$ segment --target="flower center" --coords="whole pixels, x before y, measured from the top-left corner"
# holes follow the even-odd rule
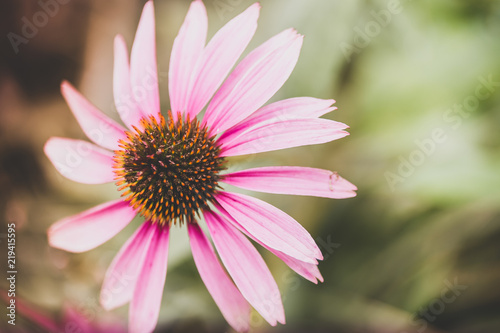
[[[120,141],[121,150],[115,151],[114,162],[114,170],[119,190],[125,190],[122,194],[129,203],[147,219],[161,224],[192,221],[195,214],[208,207],[209,203],[215,201],[214,196],[218,190],[219,172],[224,169],[224,158],[220,157],[220,146],[216,145],[215,136],[209,137],[206,126],[201,126],[197,120],[183,119],[179,113],[177,122],[173,120],[172,114],[169,110],[168,120],[160,114],[158,122],[154,116],[141,119],[141,123],[143,130],[133,127],[134,131],[126,131],[127,139]]]

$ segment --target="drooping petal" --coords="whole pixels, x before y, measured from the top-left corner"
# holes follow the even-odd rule
[[[285,320],[283,307],[279,290],[269,270],[262,257],[248,239],[226,222],[218,215],[209,211],[205,211],[204,215],[211,235],[218,252],[224,264],[239,290],[252,306],[274,327],[278,321],[284,324]]]
[[[338,108],[329,106],[336,102],[332,99],[328,100],[319,99],[311,97],[298,97],[279,101],[265,106],[259,109],[245,119],[222,134],[218,141],[219,143],[226,144],[232,141],[232,140],[257,126],[271,123],[280,122],[293,119],[298,119],[317,118]]]
[[[111,263],[107,271],[102,285],[100,297],[100,302],[104,309],[110,310],[123,305],[127,303],[131,300],[139,273],[138,267],[142,267],[145,259],[145,255],[155,231],[156,227],[151,225],[149,221],[143,223],[141,227],[134,233],[122,247]]]
[[[105,148],[112,150],[118,149],[118,141],[126,137],[124,128],[113,120],[106,116],[84,97],[67,81],[63,81],[61,85],[61,90],[62,94],[82,129],[89,139],[95,143]]]
[[[169,72],[169,86],[170,104],[174,115],[178,112],[183,113],[187,111],[188,103],[191,97],[190,93],[193,76],[197,73],[195,70],[196,65],[205,47],[207,31],[207,13],[202,1],[197,0],[192,2],[183,24],[174,42],[170,59]]]
[[[242,232],[254,241],[268,250],[278,257],[294,271],[308,280],[316,284],[318,279],[323,283],[323,278],[318,268],[318,263],[307,263],[287,255],[281,252],[271,248],[264,244],[245,229],[240,225],[239,228]],[[232,217],[228,215],[223,213],[223,215],[230,221],[234,224],[237,223]]]
[[[317,284],[317,280],[323,282],[323,278],[316,264],[308,263],[304,262],[289,256],[279,251],[277,251],[266,246],[265,247],[271,252],[281,259],[282,261],[298,274],[302,276],[306,279],[316,284]]]
[[[234,156],[264,152],[307,145],[319,144],[329,142],[346,136],[350,133],[343,131],[348,125],[326,119],[296,119],[286,121],[268,124],[258,127],[233,140],[233,141],[222,146],[223,150],[220,156]]]
[[[59,172],[64,176],[71,180],[86,184],[100,184],[114,181],[115,175],[112,168],[113,162],[113,153],[86,141],[56,137],[51,137],[46,143],[44,147],[44,152]]]
[[[138,267],[139,273],[129,310],[129,331],[135,333],[139,333],[152,332],[157,324],[166,276],[167,270],[168,247],[169,239],[169,230],[168,226],[159,226],[154,223],[155,230],[154,234],[146,253],[144,262],[142,267]]]
[[[213,133],[221,133],[247,117],[264,104],[268,99],[272,97],[288,78],[296,64],[300,51],[303,38],[292,29],[288,29],[267,41],[244,58],[238,65],[223,84],[210,103],[205,114],[204,122],[212,129]]]
[[[223,182],[246,189],[257,191],[272,193],[316,196],[336,199],[354,197],[357,187],[341,177],[335,172],[327,170],[313,168],[284,166],[282,167],[264,167],[238,171],[230,174],[224,175]]]
[[[117,199],[97,206],[76,215],[65,218],[55,223],[49,228],[48,233],[49,244],[53,247],[65,250],[71,252],[82,252],[90,250],[100,245],[113,237],[130,223],[136,214],[135,210],[126,202],[121,199]]]
[[[128,50],[125,41],[121,35],[116,35],[114,42],[114,63],[113,86],[114,99],[116,108],[122,120],[128,128],[132,128],[133,125],[138,126],[140,120],[144,115],[136,103],[132,91],[130,73],[130,66],[128,56]]]
[[[199,113],[217,90],[248,44],[256,31],[258,18],[260,10],[260,4],[256,3],[251,6],[241,14],[234,18],[218,31],[210,41],[204,50],[197,65],[196,76],[193,82],[192,91],[188,103],[188,111],[192,117]]]
[[[194,260],[202,279],[227,322],[238,332],[246,331],[249,329],[250,311],[250,306],[223,269],[209,241],[197,223],[189,223],[188,226],[189,237]]]
[[[231,222],[237,227],[249,233],[265,245],[305,262],[316,264],[316,259],[323,259],[321,252],[308,232],[300,224],[287,214],[275,207],[263,201],[246,195],[228,192],[220,192],[216,198],[217,202],[221,205],[221,212]]]
[[[158,121],[158,114],[160,110],[156,52],[155,35],[155,22],[153,1],[151,0],[145,4],[138,27],[132,48],[130,61],[131,85],[132,92],[136,102],[141,109],[143,114],[155,116]]]

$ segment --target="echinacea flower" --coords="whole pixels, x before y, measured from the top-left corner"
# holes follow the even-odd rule
[[[268,249],[299,274],[316,284],[322,277],[316,265],[323,255],[309,233],[293,218],[271,205],[253,197],[222,190],[221,182],[254,191],[335,198],[355,197],[356,187],[332,171],[302,167],[262,167],[224,174],[226,157],[328,142],[346,136],[346,125],[319,117],[335,109],[333,100],[323,100],[310,97],[291,98],[263,106],[287,80],[297,62],[303,38],[292,29],[281,32],[252,51],[230,72],[252,37],[257,27],[260,5],[256,3],[222,27],[206,46],[207,16],[202,0],[192,2],[172,49],[168,80],[171,111],[164,115],[160,111],[156,58],[154,12],[152,0],[145,5],[133,45],[129,64],[127,48],[122,37],[115,38],[114,93],[116,106],[125,127],[108,118],[65,81],[62,85],[62,93],[83,130],[94,143],[64,138],[50,138],[45,146],[45,153],[60,172],[71,180],[89,184],[116,182],[122,197],[57,222],[48,231],[50,245],[71,252],[87,251],[105,242],[117,234],[139,213],[146,220],[122,247],[107,271],[101,291],[101,305],[109,310],[129,302],[129,329],[133,332],[150,332],[156,327],[167,268],[169,230],[174,225],[186,225],[194,260],[203,281],[228,323],[238,331],[249,330],[250,304],[272,325],[286,322],[278,287],[263,259],[248,238]],[[200,226],[201,216],[205,221],[215,248],[227,271],[223,268],[207,236]],[[198,119],[198,114],[206,107],[204,115]]]

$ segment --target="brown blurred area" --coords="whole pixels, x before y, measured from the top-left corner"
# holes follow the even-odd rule
[[[42,166],[46,161],[42,152],[44,142],[51,136],[83,136],[60,94],[60,85],[63,80],[67,80],[84,91],[100,91],[105,95],[111,93],[112,41],[115,34],[133,31],[135,22],[131,22],[131,16],[137,21],[137,13],[143,2],[126,1],[49,0],[45,1],[25,0],[5,0],[0,5],[0,52],[0,179],[2,212],[15,212],[26,203],[17,202],[18,198],[27,198],[35,194],[46,194],[50,183],[46,179],[46,171]],[[105,89],[99,84],[99,78],[91,78],[94,72],[104,72],[110,78]],[[18,213],[6,213],[1,215],[2,222],[6,220],[6,215]]]
[[[83,54],[90,11],[90,2],[76,0],[62,6],[57,2],[43,10],[36,1],[12,1],[2,1],[0,13],[0,35],[5,37],[1,39],[0,50],[0,137],[1,147],[0,177],[2,212],[16,210],[15,199],[29,193],[40,193],[45,190],[46,182],[40,164],[40,144],[48,133],[44,133],[46,126],[55,115],[52,107],[45,107],[46,103],[52,103],[60,98],[58,94],[60,82],[64,77],[73,80],[78,78],[83,59]],[[2,213],[2,221],[7,217]]]
[[[1,269],[6,272],[6,235],[8,223],[16,223],[18,276],[16,297],[32,302],[44,313],[54,318],[60,317],[60,308],[67,297],[62,289],[57,293],[62,276],[54,271],[64,266],[67,260],[64,253],[50,250],[47,246],[46,230],[54,220],[61,217],[58,206],[64,211],[68,204],[85,205],[96,200],[92,198],[81,200],[73,198],[60,190],[61,178],[54,170],[47,168],[50,164],[43,153],[43,145],[50,136],[84,137],[60,93],[60,84],[65,79],[78,87],[101,88],[98,84],[99,78],[92,81],[85,76],[83,68],[91,68],[95,71],[103,71],[111,78],[112,52],[112,41],[115,33],[135,30],[133,19],[138,20],[138,10],[143,4],[132,1],[108,1],[68,0],[46,1],[24,0],[5,0],[0,2],[0,94],[0,227]],[[44,331],[18,315],[21,328],[37,331]],[[0,331],[13,328],[7,327],[2,313]],[[104,93],[112,92],[110,85]],[[6,288],[2,280],[1,289]]]

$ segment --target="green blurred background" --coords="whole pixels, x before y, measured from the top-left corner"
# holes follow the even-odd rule
[[[302,96],[337,99],[338,110],[325,117],[350,124],[350,136],[335,142],[233,159],[232,169],[264,165],[297,165],[333,169],[359,187],[358,197],[345,200],[254,194],[291,214],[311,232],[326,257],[319,266],[326,281],[316,286],[296,275],[271,254],[262,251],[282,292],[288,325],[272,328],[257,315],[252,315],[252,332],[386,332],[391,333],[500,332],[500,0],[414,0],[398,1],[346,0],[263,0],[259,28],[247,51],[289,26],[306,35],[301,55],[294,73],[273,100]],[[61,177],[42,152],[43,143],[51,136],[85,138],[59,92],[60,81],[67,78],[108,115],[117,119],[112,100],[113,37],[123,33],[130,47],[144,1],[60,0],[57,12],[26,41],[13,48],[8,33],[21,35],[24,23],[43,9],[38,1],[3,0],[0,6],[0,200],[2,272],[6,272],[6,223],[17,223],[17,298],[53,320],[63,320],[63,307],[71,306],[85,321],[126,324],[127,306],[106,314],[97,303],[103,275],[116,252],[141,221],[137,219],[115,238],[89,253],[70,254],[47,247],[46,230],[56,220],[118,196],[114,185],[91,186],[74,183]],[[230,332],[199,276],[191,257],[185,228],[174,228],[158,332]],[[157,1],[156,8],[160,92],[164,111],[168,109],[167,76],[170,48],[191,1]],[[209,36],[253,2],[244,0],[205,0],[209,15]],[[44,331],[18,314],[17,331]],[[0,331],[12,330],[1,313]],[[0,278],[0,288],[8,288],[5,278]]]

